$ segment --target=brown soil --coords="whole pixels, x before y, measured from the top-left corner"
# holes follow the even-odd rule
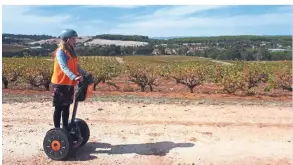
[[[272,164],[287,165],[292,164],[292,118],[291,95],[276,97],[261,95],[245,97],[222,94],[211,94],[199,92],[192,94],[184,92],[150,92],[146,93],[136,92],[108,91],[102,90],[95,92],[93,99],[80,103],[78,108],[77,117],[84,119],[90,125],[91,135],[88,143],[77,151],[69,161],[59,162],[50,160],[45,154],[42,148],[42,144],[45,133],[53,127],[53,108],[50,101],[50,92],[30,90],[9,90],[3,89],[2,118],[3,127],[2,139],[3,164],[29,164],[51,165],[64,164],[68,165],[83,164],[164,164],[196,164],[247,165],[263,165]],[[232,100],[238,104],[209,104],[205,102],[201,104],[178,104],[172,101],[162,103],[161,99],[170,100],[175,98],[194,100]],[[244,101],[260,101],[259,105],[243,105]],[[143,100],[152,100],[147,103],[134,101],[139,97]],[[101,101],[96,98],[104,98],[109,96],[108,100]],[[28,98],[34,101],[19,102]],[[132,97],[121,100],[123,95]],[[279,104],[270,106],[272,102],[279,102]],[[111,101],[119,97],[116,102]]]
[[[141,92],[139,87],[135,83],[126,81],[126,77],[120,77],[112,81],[120,88],[118,89],[105,83],[105,84],[102,83],[98,85],[96,91],[94,91],[94,95],[98,96],[103,95],[129,95],[155,97],[171,98],[194,99],[230,100],[246,100],[269,101],[279,101],[292,102],[292,92],[284,90],[276,89],[269,92],[265,92],[264,89],[266,86],[266,84],[260,84],[258,88],[254,88],[255,94],[253,95],[248,95],[240,91],[233,94],[229,94],[222,91],[222,86],[215,84],[205,84],[198,86],[194,88],[194,93],[190,93],[189,89],[185,86],[181,84],[177,84],[173,81],[164,79],[160,80],[158,86],[154,86],[154,91],[152,92],[147,88],[145,92]],[[3,92],[9,94],[23,94],[28,95],[34,94],[51,95],[50,91],[46,91],[42,89],[22,89],[26,87],[19,85],[15,87],[11,85],[10,89],[3,89]]]

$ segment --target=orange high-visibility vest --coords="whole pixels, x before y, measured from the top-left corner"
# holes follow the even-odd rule
[[[56,55],[57,50],[54,53],[54,65],[53,74],[51,80],[51,82],[55,84],[66,85],[71,85],[75,86],[77,83],[77,81],[75,80],[71,80],[62,70],[59,64],[58,63]],[[76,75],[78,75],[78,62],[77,57],[73,58],[69,52],[68,50],[62,49],[66,55],[70,59],[67,62],[67,64],[70,70]],[[56,49],[58,50],[59,49],[61,48]]]

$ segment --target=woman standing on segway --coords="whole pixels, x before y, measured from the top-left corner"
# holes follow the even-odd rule
[[[78,63],[77,55],[74,49],[76,42],[77,34],[75,30],[67,29],[62,31],[60,36],[61,40],[59,46],[53,54],[54,60],[54,66],[53,73],[51,81],[53,85],[53,105],[55,109],[53,116],[53,119],[55,128],[60,128],[61,113],[62,115],[62,120],[63,128],[67,129],[69,117],[69,112],[70,106],[73,102],[74,96],[74,86],[77,85],[77,81],[83,81],[82,75],[88,76],[88,73],[82,69]]]
[[[72,149],[76,148],[83,145],[88,141],[89,137],[89,129],[86,123],[80,119],[75,122],[76,127],[69,128],[69,112],[70,106],[74,101],[74,87],[78,85],[79,87],[91,82],[92,80],[90,75],[79,66],[77,56],[74,49],[76,42],[77,33],[73,30],[67,29],[61,32],[61,41],[59,46],[53,54],[54,60],[53,74],[51,80],[53,87],[53,106],[56,108],[53,115],[53,119],[55,128],[51,129],[47,132],[43,141],[43,147],[45,152],[47,156],[54,160],[63,160],[69,157],[71,153]],[[62,117],[63,128],[60,128],[61,115]],[[84,81],[81,84],[77,84],[78,80],[79,81]],[[75,114],[76,106],[74,106],[73,114]],[[83,75],[87,79],[83,80]],[[83,100],[82,96],[79,100]],[[75,132],[75,128],[79,129]],[[78,122],[81,123],[78,126]]]

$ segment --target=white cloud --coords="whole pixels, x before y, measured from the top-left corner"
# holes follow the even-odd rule
[[[109,33],[137,34],[152,36],[163,36],[186,35],[200,35],[198,34],[207,35],[214,35],[217,33],[219,35],[233,34],[237,33],[237,29],[254,28],[262,28],[276,25],[280,25],[287,26],[292,29],[292,13],[285,7],[279,8],[280,13],[271,13],[255,15],[240,15],[225,17],[217,16],[211,17],[189,16],[189,14],[193,14],[197,12],[225,7],[226,6],[181,6],[177,7],[160,9],[151,14],[139,16],[135,16],[133,19],[129,18],[122,23],[118,25],[114,28],[109,30]],[[238,34],[244,34],[245,32],[238,31]]]
[[[104,22],[101,20],[81,20],[77,22],[76,21],[74,25],[73,23],[71,28],[75,29],[81,37],[82,36],[93,35],[97,35],[99,31],[103,31],[103,28],[102,30],[101,26]]]
[[[3,6],[3,11],[2,9],[3,15],[2,13],[3,19],[2,17],[2,22],[6,24],[13,24],[36,25],[42,25],[46,24],[47,25],[55,23],[56,24],[64,22],[69,20],[72,18],[71,16],[66,14],[62,15],[41,16],[40,16],[29,13],[31,9],[31,7],[25,6]]]
[[[3,33],[30,34],[44,34],[56,36],[65,28],[72,28],[76,30],[80,35],[88,35],[90,31],[88,30],[95,30],[93,29],[103,22],[99,20],[93,20],[89,21],[80,19],[80,15],[76,15],[62,14],[64,13],[59,14],[44,16],[36,15],[33,8],[29,6],[3,6],[2,19]]]
[[[288,13],[282,14],[273,14],[253,15],[249,15],[233,16],[224,18],[218,17],[211,17],[207,18],[201,17],[196,17],[174,18],[167,18],[163,19],[161,18],[157,18],[145,20],[136,21],[129,23],[121,24],[117,27],[126,28],[140,28],[153,29],[176,28],[207,28],[212,27],[216,28],[235,27],[254,27],[266,25],[272,25],[276,24],[281,25],[286,25],[292,16],[292,14]]]
[[[154,12],[150,14],[142,15],[138,15],[134,14],[122,16],[121,15],[120,19],[127,20],[142,20],[142,21],[150,19],[159,19],[172,18],[176,18],[204,11],[210,10],[224,8],[228,6],[218,5],[220,6],[195,6],[193,5],[189,6],[185,6],[181,5],[179,6],[171,7],[167,7],[159,9]]]
[[[117,8],[130,9],[139,7],[142,5],[86,5],[82,7],[91,8],[99,8],[104,7],[107,8],[105,7],[110,8]]]
[[[292,34],[292,7],[279,7],[274,12],[255,15],[233,15],[224,17],[216,15],[216,11],[214,16],[204,17],[196,14],[203,11],[221,9],[228,6],[176,6],[161,8],[149,14],[141,15],[137,15],[134,13],[131,15],[121,15],[120,19],[121,23],[116,24],[109,19],[104,22],[97,19],[89,20],[85,20],[86,16],[78,12],[71,15],[66,13],[62,13],[58,11],[54,15],[46,16],[36,14],[33,7],[25,6],[3,6],[2,13],[2,22],[3,32],[8,33],[39,34],[58,35],[63,28],[73,28],[81,35],[94,35],[100,33],[129,34],[147,35],[151,37],[158,36],[212,35],[229,35],[255,33],[255,29],[266,34],[266,30],[271,32],[274,30],[272,26],[279,26],[288,33],[287,30]],[[87,6],[93,9],[93,7],[98,7],[96,6]],[[131,8],[131,6],[119,6],[122,7],[127,7]],[[115,6],[107,6],[111,8]]]
[[[36,34],[45,34],[47,29],[51,28],[55,29],[65,27],[64,21],[65,22],[69,21],[73,17],[70,15],[65,14],[46,16],[42,16],[31,14],[30,12],[32,8],[28,6],[3,6],[2,11],[2,22],[3,30],[4,32],[13,33],[28,33],[33,32]]]
[[[177,7],[173,7],[163,8],[156,11],[152,14],[140,17],[135,18],[137,19],[148,18],[158,18],[175,17],[183,16],[200,12],[209,10],[222,8],[226,6],[175,6]]]

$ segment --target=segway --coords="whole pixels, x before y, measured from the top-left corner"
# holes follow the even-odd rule
[[[86,122],[82,119],[76,118],[76,114],[79,101],[85,101],[90,94],[93,81],[92,75],[88,75],[87,77],[84,77],[82,81],[78,83],[78,87],[75,93],[74,102],[74,106],[71,120],[68,124],[68,128],[54,128],[49,130],[46,134],[43,141],[43,149],[47,156],[53,160],[66,160],[71,154],[73,150],[86,144],[90,136],[90,131],[88,126]]]

